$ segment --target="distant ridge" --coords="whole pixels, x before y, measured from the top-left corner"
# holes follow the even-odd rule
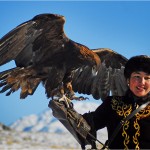
[[[11,128],[7,126],[2,123],[0,123],[0,131],[3,130],[11,130]]]
[[[40,115],[32,114],[28,116],[25,116],[19,119],[10,125],[11,128],[16,130],[17,131],[34,132],[46,132],[59,133],[68,132],[64,126],[55,118],[53,117],[51,109],[46,109],[48,110],[44,110],[42,113],[38,114]],[[95,110],[98,106],[99,104],[95,102],[85,101],[78,101],[80,102],[75,102],[74,105],[75,110],[77,110],[80,114],[84,114],[83,113]]]

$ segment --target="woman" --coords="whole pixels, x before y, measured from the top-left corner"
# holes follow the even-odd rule
[[[92,128],[92,132],[96,132],[96,131],[105,127],[107,127],[108,135],[108,140],[109,140],[116,128],[119,123],[123,118],[127,117],[130,113],[141,105],[145,103],[150,100],[150,57],[141,55],[142,56],[137,56],[130,58],[126,64],[124,74],[126,78],[129,88],[125,95],[121,97],[117,96],[110,96],[93,112],[84,114],[83,117],[85,118]],[[142,110],[124,124],[117,134],[113,139],[109,147],[111,149],[150,149],[150,105],[149,105],[143,110]],[[92,122],[91,120],[92,117]]]

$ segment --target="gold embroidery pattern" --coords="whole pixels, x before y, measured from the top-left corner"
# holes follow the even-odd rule
[[[135,136],[133,136],[133,142],[135,143],[136,147],[134,148],[139,149],[140,149],[139,146],[138,138],[140,135],[140,127],[138,122],[139,120],[144,118],[150,116],[150,105],[149,105],[144,109],[140,111],[140,112],[136,114],[136,120],[134,122],[134,127],[136,130]]]
[[[132,110],[132,106],[130,105],[123,104],[125,103],[120,99],[118,98],[114,99],[113,97],[112,102],[112,109],[116,111],[118,115],[123,117],[123,118],[128,116],[131,112]],[[126,122],[123,127],[123,130],[122,135],[125,139],[124,138],[124,143],[125,149],[128,149],[128,147],[127,144],[128,146],[130,139],[128,138],[130,138],[126,131],[127,131],[128,127],[129,129],[129,123],[131,122],[127,121]]]
[[[138,138],[140,135],[140,127],[138,121],[140,119],[136,118],[136,120],[134,122],[134,127],[136,130],[136,132],[134,136],[133,137],[133,141],[136,146],[135,149],[139,150],[140,148],[139,147],[139,143]]]
[[[136,116],[138,119],[139,120],[147,117],[150,116],[150,105],[149,105],[144,109],[140,111],[140,112],[136,114]]]
[[[112,99],[112,109],[116,111],[118,115],[123,117],[124,118],[128,116],[132,111],[132,107],[131,103],[130,105],[125,104],[121,99],[118,98],[120,97],[116,97]],[[133,137],[133,141],[135,145],[135,149],[140,149],[139,147],[139,143],[138,138],[140,135],[140,127],[138,122],[139,120],[144,118],[150,116],[150,105],[148,105],[145,109],[140,111],[140,112],[135,115],[136,117],[134,123],[134,127],[136,131],[134,136]],[[125,149],[129,149],[128,148],[127,144],[128,146],[130,139],[130,137],[127,133],[128,127],[129,129],[130,121],[128,121],[124,124],[123,128],[122,135],[124,138],[124,143]],[[137,107],[139,107],[138,105]]]
[[[128,149],[128,146],[126,145],[128,145],[130,140],[128,139],[130,138],[126,131],[129,127],[129,121],[126,121],[125,125],[124,123],[123,129],[122,136],[125,137],[124,142],[125,149]]]
[[[126,117],[127,116],[131,113],[132,109],[132,106],[130,105],[125,105],[123,101],[118,98],[117,97],[117,101],[116,99],[112,99],[112,106],[113,110],[116,110],[117,114],[120,116]]]

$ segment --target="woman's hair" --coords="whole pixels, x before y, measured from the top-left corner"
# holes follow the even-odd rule
[[[133,72],[142,71],[146,73],[150,74],[150,56],[144,55],[138,55],[140,56],[135,56],[130,58],[126,64],[125,66],[124,75],[126,79],[129,79],[131,75]]]

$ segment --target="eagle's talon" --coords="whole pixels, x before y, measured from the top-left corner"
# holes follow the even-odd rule
[[[89,101],[89,98],[87,97],[80,96],[79,99],[82,100],[87,100],[88,99]]]
[[[74,96],[70,99],[72,100],[76,100],[81,101],[89,99],[88,97],[84,97],[82,96],[78,97]]]

